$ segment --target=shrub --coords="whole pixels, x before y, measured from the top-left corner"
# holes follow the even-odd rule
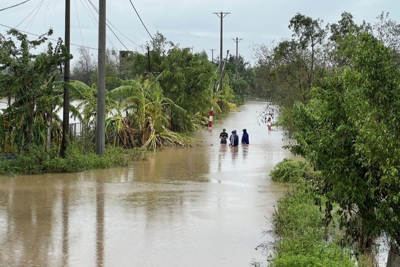
[[[310,175],[310,167],[305,161],[289,159],[284,159],[284,160],[278,163],[275,167],[270,173],[271,178],[272,180],[277,182],[296,183],[304,179],[309,173]]]
[[[295,191],[290,192],[278,201],[278,208],[274,213],[272,218],[275,233],[278,238],[275,248],[275,256],[270,267],[312,267],[316,266],[345,267],[355,266],[348,249],[340,247],[335,241],[331,235],[328,235],[328,229],[323,222],[323,213],[318,206],[314,204],[314,194],[304,186],[298,186]]]
[[[104,156],[100,157],[91,150],[76,143],[71,143],[68,147],[65,159],[60,157],[57,148],[55,148],[47,152],[43,148],[32,146],[27,152],[17,155],[15,160],[10,160],[6,159],[0,160],[0,174],[29,174],[52,173],[65,173],[78,172],[90,169],[107,168],[111,167],[126,166],[128,163],[128,158],[125,151],[121,148],[111,146],[106,148]]]

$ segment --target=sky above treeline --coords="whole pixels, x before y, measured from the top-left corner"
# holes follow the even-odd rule
[[[210,60],[219,56],[220,52],[221,11],[223,15],[223,56],[228,49],[231,55],[236,55],[236,50],[247,61],[253,63],[257,60],[254,50],[260,45],[268,45],[291,37],[291,32],[288,28],[290,19],[299,13],[312,18],[323,20],[324,24],[337,22],[344,11],[352,14],[356,23],[367,22],[373,24],[377,22],[377,18],[382,12],[387,13],[392,20],[400,22],[400,0],[277,0],[273,1],[267,0],[165,0],[161,1],[151,0],[106,0],[107,28],[107,48],[119,51],[136,51],[142,53],[146,51],[145,46],[157,32],[165,36],[167,40],[177,44],[182,48],[190,47],[194,53],[204,51],[208,54]],[[11,28],[16,28],[26,33],[32,39],[46,32],[51,28],[55,31],[52,38],[64,38],[65,33],[65,1],[57,0],[0,0],[0,33],[4,35]],[[89,0],[71,0],[71,51],[74,55],[75,59],[79,57],[78,50],[80,46],[87,47],[93,56],[97,58],[98,28],[98,13],[99,1]]]

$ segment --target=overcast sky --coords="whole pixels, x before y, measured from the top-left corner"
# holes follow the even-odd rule
[[[107,48],[119,50],[128,50],[144,52],[143,47],[150,39],[149,33],[153,36],[158,31],[171,41],[183,48],[190,47],[195,52],[206,51],[211,60],[213,49],[214,59],[220,54],[220,19],[215,13],[227,13],[223,20],[223,43],[224,57],[227,49],[232,55],[236,55],[236,37],[240,40],[238,44],[238,52],[249,62],[255,62],[254,48],[261,44],[267,45],[290,37],[291,33],[288,27],[290,19],[298,13],[317,19],[322,19],[324,24],[337,22],[344,11],[353,14],[355,22],[360,23],[364,20],[373,24],[377,21],[376,17],[383,12],[388,12],[390,18],[400,23],[400,0],[395,0],[233,0],[107,0],[107,18],[109,26],[113,31],[107,30]],[[11,26],[25,32],[39,35],[44,33],[51,27],[54,31],[53,38],[64,37],[65,1],[59,0],[0,0],[0,33],[4,35]],[[99,0],[71,0],[71,52],[78,58],[77,47],[84,46],[92,48],[91,52],[97,59],[98,23],[98,15],[93,7],[98,8]],[[143,26],[133,7],[134,6],[145,26]]]

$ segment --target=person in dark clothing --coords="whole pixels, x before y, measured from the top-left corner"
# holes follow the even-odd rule
[[[248,134],[246,129],[243,129],[243,133],[241,141],[242,144],[249,144],[249,134]]]
[[[237,134],[236,130],[234,130],[233,129],[232,134],[229,139],[230,139],[230,144],[228,145],[234,147],[238,146],[239,142],[239,136]]]
[[[222,129],[224,130],[220,133],[220,137],[219,135],[221,141],[219,142],[222,144],[227,144],[228,134],[226,131],[226,129]]]

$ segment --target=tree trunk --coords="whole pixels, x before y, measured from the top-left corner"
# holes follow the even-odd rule
[[[362,253],[358,261],[358,266],[361,267],[375,267],[377,266],[375,250],[374,243],[372,238],[367,238],[366,242],[361,242],[360,245],[360,250]]]
[[[46,117],[47,130],[46,143],[46,152],[49,152],[51,148],[51,141],[52,123],[52,116],[50,112],[49,112]]]
[[[400,265],[400,252],[399,248],[394,244],[391,244],[389,252],[388,251],[388,256],[387,263],[386,267],[399,267]]]

